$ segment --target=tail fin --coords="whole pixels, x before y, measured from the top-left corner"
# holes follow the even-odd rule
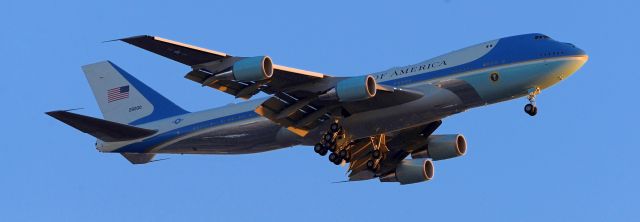
[[[89,83],[105,120],[126,124],[137,125],[169,117],[189,113],[146,85],[119,67],[109,61],[105,61],[83,66],[82,68]]]

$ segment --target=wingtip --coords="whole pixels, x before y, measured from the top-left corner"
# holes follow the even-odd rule
[[[110,40],[103,41],[100,43],[106,43],[118,41],[121,39],[114,39]]]
[[[56,113],[61,112],[60,110],[57,110],[53,111],[49,111],[45,112],[45,114],[53,117]]]
[[[336,181],[330,183],[337,184],[342,183],[355,182],[353,181],[346,180],[342,181]]]

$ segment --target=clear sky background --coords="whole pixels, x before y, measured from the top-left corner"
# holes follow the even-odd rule
[[[402,2],[398,1],[311,1],[244,1],[109,1],[9,1],[0,2],[0,94],[2,101],[0,135],[0,221],[251,221],[280,219],[311,221],[640,221],[640,174],[638,133],[639,33],[639,1],[481,1],[459,0]],[[119,155],[98,153],[93,147],[94,139],[45,115],[44,111],[83,107],[78,113],[100,117],[99,109],[80,69],[81,65],[109,59],[188,110],[194,111],[221,106],[234,101],[232,97],[183,79],[188,67],[121,42],[101,43],[106,40],[143,34],[155,35],[242,56],[270,55],[276,63],[341,76],[358,75],[416,62],[476,43],[501,37],[532,32],[544,33],[558,40],[576,44],[590,55],[588,63],[574,75],[538,96],[539,114],[532,118],[524,113],[525,98],[471,110],[446,119],[437,133],[463,133],[469,141],[469,151],[465,157],[436,162],[436,177],[430,182],[405,186],[373,180],[364,182],[333,184],[346,178],[344,168],[335,166],[308,147],[297,147],[259,154],[228,156],[206,155],[161,155],[172,159],[151,164],[134,166]]]

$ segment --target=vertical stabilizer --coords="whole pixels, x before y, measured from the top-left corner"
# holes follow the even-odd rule
[[[107,120],[125,124],[137,125],[153,121],[187,113],[187,112],[125,71],[109,61],[105,61],[83,66],[82,68],[91,87],[104,118]]]

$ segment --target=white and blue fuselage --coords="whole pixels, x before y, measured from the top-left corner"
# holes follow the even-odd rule
[[[422,98],[405,104],[367,111],[359,112],[344,120],[343,125],[354,137],[362,137],[399,130],[428,123],[468,109],[524,96],[533,90],[546,89],[571,75],[585,63],[588,57],[584,51],[569,43],[558,42],[542,34],[526,34],[489,41],[445,54],[414,65],[395,67],[385,71],[369,74],[375,77],[379,84],[418,91],[424,94]],[[311,132],[303,138],[255,113],[254,109],[267,98],[257,99],[198,112],[186,113],[153,121],[137,121],[135,125],[142,128],[159,130],[154,135],[132,141],[114,142],[97,141],[97,149],[103,152],[138,153],[161,153],[238,154],[261,152],[302,144],[309,145],[316,143],[320,139],[321,131]]]

